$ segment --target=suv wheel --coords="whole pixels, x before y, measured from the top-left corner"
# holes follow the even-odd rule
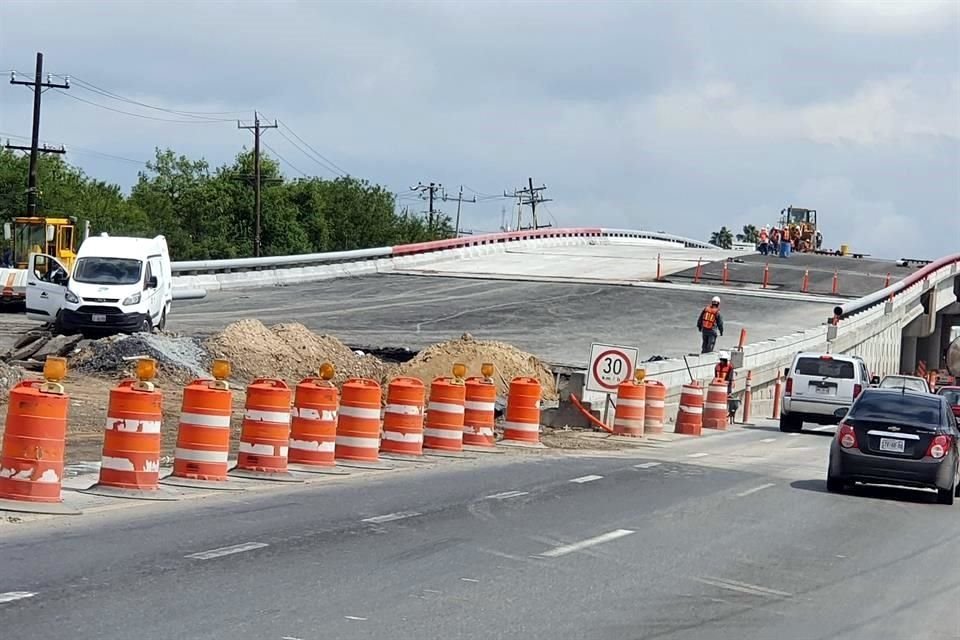
[[[843,480],[839,478],[828,473],[826,483],[826,487],[828,492],[835,493],[839,493],[843,492],[845,488],[845,484]]]
[[[800,417],[781,413],[779,424],[780,432],[797,432],[801,431],[803,422]]]
[[[954,502],[955,494],[955,490],[951,489],[938,489],[938,498],[937,500],[939,504],[948,505],[952,505]]]

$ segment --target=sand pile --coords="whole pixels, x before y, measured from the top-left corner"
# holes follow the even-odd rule
[[[436,377],[450,376],[453,365],[459,361],[467,366],[468,376],[480,375],[481,365],[485,362],[493,362],[496,370],[494,377],[498,387],[498,394],[502,397],[506,396],[511,378],[521,376],[539,379],[543,389],[543,399],[552,400],[558,398],[553,374],[538,358],[511,345],[496,341],[477,340],[465,333],[460,339],[437,344],[429,347],[422,351],[410,361],[400,365],[396,375],[413,376],[421,379],[427,384]]]
[[[382,382],[391,375],[394,367],[383,363],[373,355],[358,356],[335,337],[315,334],[301,324],[287,323],[268,327],[258,320],[246,319],[231,324],[221,332],[208,339],[205,346],[212,358],[223,358],[231,360],[234,378],[245,381],[258,377],[278,377],[293,383],[309,375],[316,375],[320,365],[325,361],[331,362],[336,368],[335,382],[339,384],[349,377],[366,377]]]

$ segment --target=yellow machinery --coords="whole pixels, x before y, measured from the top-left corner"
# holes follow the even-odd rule
[[[71,271],[76,257],[76,218],[35,217],[14,217],[12,222],[4,225],[4,237],[10,244],[11,254],[7,257],[12,264],[6,265],[19,269],[26,269],[30,253],[41,253],[54,256]]]
[[[822,242],[822,235],[818,233],[817,218],[817,210],[808,209],[790,206],[782,210],[779,225],[781,229],[788,228],[793,245],[793,250],[804,253],[820,250]]]

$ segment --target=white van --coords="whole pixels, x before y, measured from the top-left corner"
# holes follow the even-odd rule
[[[848,409],[858,395],[873,382],[864,361],[859,356],[809,352],[797,353],[787,371],[781,405],[780,430],[786,432],[800,431],[804,422],[811,422],[824,425],[837,424],[840,420],[834,415],[838,409]]]
[[[63,333],[122,333],[145,332],[164,328],[172,303],[172,281],[171,266],[166,240],[162,235],[151,239],[102,235],[87,238],[81,245],[71,274],[55,257],[43,254],[31,254],[27,274],[26,312],[29,319],[53,323],[56,330]]]

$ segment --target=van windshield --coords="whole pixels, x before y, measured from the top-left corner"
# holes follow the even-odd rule
[[[848,361],[829,359],[817,357],[802,357],[797,361],[796,368],[796,373],[800,375],[820,377],[825,377],[845,379],[853,379],[855,376],[855,371],[853,363]]]
[[[126,285],[139,283],[141,277],[142,261],[135,259],[97,257],[85,257],[77,260],[73,272],[72,279],[78,282],[105,285]]]

